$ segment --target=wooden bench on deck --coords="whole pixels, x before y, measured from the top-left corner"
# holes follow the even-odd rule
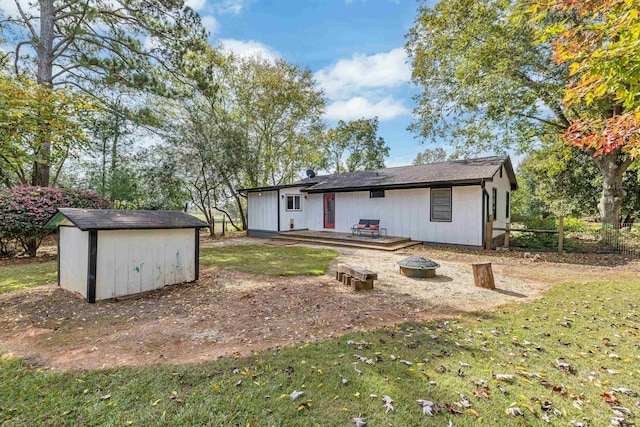
[[[345,265],[339,265],[336,274],[336,280],[340,281],[344,284],[351,287],[354,291],[373,289],[373,281],[378,279],[378,275],[376,272],[355,266]]]

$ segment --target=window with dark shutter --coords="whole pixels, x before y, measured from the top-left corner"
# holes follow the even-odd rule
[[[373,190],[375,191],[370,191],[370,198],[384,198],[385,196],[385,191],[383,190]]]
[[[506,192],[506,210],[505,212],[506,216],[504,216],[508,219],[509,218],[510,210],[510,193],[508,192]]]
[[[443,189],[431,189],[431,212],[430,219],[434,222],[452,222],[452,205],[451,188],[445,188]]]
[[[498,189],[494,188],[492,190],[492,211],[494,222],[497,218],[497,190]]]

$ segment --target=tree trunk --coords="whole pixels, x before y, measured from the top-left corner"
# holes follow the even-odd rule
[[[53,47],[55,31],[55,9],[53,0],[40,0],[40,36],[36,45],[37,55],[37,83],[48,88],[52,88],[53,64]],[[34,162],[34,166],[32,178],[32,184],[46,187],[50,184],[51,129],[43,124],[38,137],[41,145]]]
[[[631,162],[627,159],[621,161],[618,149],[610,154],[606,154],[594,157],[594,161],[601,172],[603,181],[602,195],[598,207],[600,214],[602,225],[618,226],[620,223],[620,211],[626,192],[623,187],[623,179],[624,173]]]

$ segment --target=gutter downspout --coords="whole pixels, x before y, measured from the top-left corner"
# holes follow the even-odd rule
[[[280,231],[280,222],[281,224],[280,215],[280,193],[280,189],[277,189],[277,228],[278,234]]]
[[[482,226],[482,240],[481,245],[484,249],[486,238],[486,223],[487,223],[486,219],[487,217],[485,209],[485,201],[488,200],[489,194],[485,187],[485,181],[483,178],[480,183],[482,191],[482,218],[481,222]],[[486,208],[488,209],[488,205]]]

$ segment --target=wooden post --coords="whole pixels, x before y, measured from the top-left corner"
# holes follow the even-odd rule
[[[476,286],[489,289],[495,289],[495,284],[491,266],[491,263],[473,263],[472,266],[473,273],[475,285]]]
[[[492,246],[493,230],[493,222],[494,220],[493,215],[489,215],[489,220],[487,221],[486,228],[485,250],[491,250]]]
[[[509,248],[510,232],[510,223],[506,223],[506,227],[504,239],[504,247]]]
[[[562,255],[563,253],[564,228],[564,216],[560,215],[558,218],[558,254]]]
[[[210,208],[208,209],[210,221],[210,236],[213,237],[215,236],[215,221]]]

